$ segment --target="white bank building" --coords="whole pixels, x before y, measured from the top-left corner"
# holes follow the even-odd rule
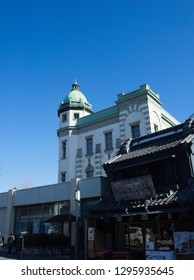
[[[59,140],[58,180],[55,184],[35,187],[26,189],[18,189],[17,187],[0,194],[0,231],[6,242],[8,235],[12,232],[16,233],[23,232],[30,238],[26,239],[27,245],[37,245],[37,239],[32,237],[38,235],[43,236],[44,245],[48,247],[51,244],[56,246],[59,245],[63,252],[70,254],[76,254],[76,246],[78,231],[79,229],[79,238],[83,241],[82,250],[87,251],[87,225],[83,223],[82,217],[87,213],[88,207],[99,201],[107,192],[107,184],[106,175],[101,165],[117,153],[119,146],[128,139],[138,137],[179,124],[180,123],[162,107],[162,103],[158,94],[151,90],[150,86],[146,84],[142,85],[138,89],[128,93],[122,93],[118,94],[114,105],[101,111],[95,112],[85,96],[80,90],[79,84],[76,81],[72,86],[71,90],[66,96],[58,108],[59,126],[57,133]]]
[[[113,156],[117,152],[119,147],[125,140],[141,136],[167,128],[174,125],[178,124],[177,120],[173,117],[161,107],[162,103],[158,94],[152,91],[149,85],[143,84],[139,89],[129,93],[121,93],[117,95],[117,99],[112,107],[107,108],[98,112],[94,113],[91,105],[81,91],[78,84],[74,83],[70,92],[65,98],[61,104],[58,111],[58,115],[60,119],[60,126],[58,130],[59,144],[59,159],[58,182],[64,182],[69,181],[73,178],[85,178],[101,176],[105,175],[102,164]]]

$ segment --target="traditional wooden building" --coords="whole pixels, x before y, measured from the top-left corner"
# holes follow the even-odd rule
[[[174,127],[163,130],[149,135],[126,141],[121,147],[119,152],[102,166],[107,174],[110,187],[106,197],[94,207],[90,210],[90,216],[88,220],[88,226],[89,230],[94,229],[93,240],[88,240],[88,257],[105,258],[160,259],[193,259],[194,249],[194,119],[190,118],[184,122]]]

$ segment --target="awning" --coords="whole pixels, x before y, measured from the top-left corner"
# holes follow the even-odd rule
[[[69,222],[77,220],[74,218],[76,217],[70,214],[59,214],[57,215],[56,215],[50,218],[43,222],[46,223],[58,223]]]
[[[129,201],[115,201],[113,194],[103,199],[90,209],[89,208],[88,218],[107,217],[126,216],[130,215],[131,216],[146,214],[150,215],[153,214],[167,213],[169,212],[173,213],[178,212],[186,212],[194,207],[194,190],[191,188],[183,188],[185,189],[180,189],[173,191],[169,191],[169,193],[164,193],[158,194],[154,197],[146,199],[137,200]]]

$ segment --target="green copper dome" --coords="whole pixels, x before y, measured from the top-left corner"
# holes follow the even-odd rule
[[[59,110],[59,114],[64,111],[66,111],[70,109],[84,109],[90,112],[93,112],[92,107],[92,106],[87,100],[83,93],[80,91],[80,87],[78,83],[76,81],[73,85],[72,83],[72,90],[67,95],[60,105]]]

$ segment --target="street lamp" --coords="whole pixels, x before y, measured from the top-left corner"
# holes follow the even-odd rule
[[[75,243],[75,259],[78,259],[78,255],[79,243],[79,214],[80,210],[79,212],[80,208],[80,190],[78,189],[79,185],[77,185],[77,190],[75,192],[75,202],[76,218],[76,234],[75,238],[76,236]]]

